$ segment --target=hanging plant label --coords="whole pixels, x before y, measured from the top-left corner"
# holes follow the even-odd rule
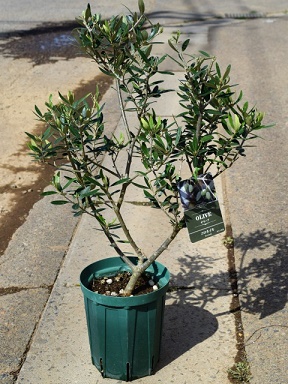
[[[217,234],[223,232],[225,228],[214,184],[213,179],[211,174],[207,174],[201,175],[196,180],[192,178],[190,179],[181,181],[178,185],[178,189],[180,194],[180,198],[184,209],[184,215],[190,238],[193,243]]]

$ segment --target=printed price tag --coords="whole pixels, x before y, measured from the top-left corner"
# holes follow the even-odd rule
[[[223,232],[225,228],[218,200],[216,194],[214,183],[211,174],[204,175],[200,175],[196,180],[192,179],[181,181],[178,185],[181,200],[184,210],[184,215],[190,238],[193,243],[217,234]]]

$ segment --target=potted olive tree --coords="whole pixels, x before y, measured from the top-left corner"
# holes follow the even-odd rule
[[[29,133],[29,147],[35,160],[51,164],[57,169],[51,182],[55,189],[44,194],[59,194],[63,198],[52,202],[59,205],[71,202],[74,215],[86,213],[94,218],[106,236],[116,257],[105,259],[88,266],[81,274],[81,286],[84,295],[92,359],[93,363],[105,377],[129,380],[151,374],[159,358],[164,302],[169,280],[169,271],[155,259],[167,248],[186,224],[179,192],[189,193],[187,211],[216,200],[210,183],[241,156],[245,155],[246,142],[258,136],[254,133],[265,127],[262,123],[263,115],[243,101],[241,91],[237,98],[231,88],[228,67],[222,72],[215,58],[202,51],[197,57],[186,53],[190,40],[181,42],[179,32],[169,39],[171,54],[160,57],[153,55],[153,46],[155,39],[162,31],[161,25],[152,25],[145,14],[143,0],[139,0],[139,12],[113,17],[109,20],[103,20],[99,14],[92,15],[89,5],[78,20],[81,27],[74,32],[80,45],[106,75],[113,76],[124,127],[123,132],[109,134],[105,128],[105,106],[99,104],[97,91],[79,100],[70,92],[55,103],[51,95],[43,113],[36,105],[35,112],[40,121],[46,124],[44,132],[39,136]],[[163,211],[163,216],[171,223],[171,230],[152,254],[145,254],[132,236],[123,213],[123,205],[127,191],[131,188],[141,189],[150,205]],[[164,92],[176,92],[163,89],[163,78],[174,73],[161,70],[162,61],[170,59],[176,61],[183,72],[183,79],[179,82],[178,97],[184,111],[170,122],[156,115],[154,105]],[[190,171],[191,180],[185,184],[178,173],[178,162],[185,163]],[[129,257],[126,248],[122,248],[123,243],[130,245],[134,257]],[[129,114],[133,114],[137,117],[130,123]]]

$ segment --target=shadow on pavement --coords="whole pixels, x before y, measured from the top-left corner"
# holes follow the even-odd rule
[[[172,275],[171,281],[172,289],[176,281],[176,288],[181,290],[183,294],[179,299],[181,304],[185,305],[188,303],[195,305],[204,309],[208,303],[212,303],[220,297],[231,295],[231,290],[230,286],[227,261],[208,256],[202,254],[193,256],[187,254],[178,259],[179,263],[179,271],[176,275]],[[216,264],[222,268],[222,263],[227,263],[227,273],[224,266],[224,271],[215,272],[216,268]],[[215,315],[220,316],[221,312]]]
[[[164,320],[162,350],[160,362],[157,366],[157,370],[160,370],[187,352],[192,348],[210,338],[219,328],[217,317],[228,314],[230,309],[226,310],[218,303],[217,299],[231,294],[229,284],[229,278],[228,273],[213,273],[212,270],[219,261],[214,258],[201,255],[193,256],[187,254],[178,259],[180,267],[179,274],[171,276],[171,281],[170,288],[167,294]],[[213,314],[207,309],[213,308]]]
[[[86,56],[76,42],[72,34],[72,30],[81,26],[75,21],[65,21],[61,23],[45,22],[34,28],[27,30],[0,33],[0,53],[5,57],[12,57],[15,59],[27,59],[35,66],[49,63],[50,64],[56,63],[60,60],[67,60],[82,56]],[[163,11],[147,13],[147,16],[155,23],[159,22],[164,25],[169,24],[174,26],[178,25],[182,26],[189,22],[204,21],[207,19],[207,14],[182,12],[163,10]],[[209,16],[213,18],[218,18],[214,15]],[[124,8],[123,13],[126,13]]]
[[[67,60],[84,55],[77,43],[72,35],[72,30],[80,26],[75,22],[67,22],[60,25],[57,23],[44,23],[40,26],[26,31],[16,31],[12,33],[8,33],[0,34],[0,53],[5,57],[11,57],[15,59],[19,59],[23,58],[28,60],[35,66],[49,63],[50,64],[56,63],[60,60]]]
[[[176,21],[182,25],[187,22],[196,21],[200,21],[205,20],[209,17],[210,18],[216,18],[220,17],[214,14],[194,12],[182,12],[175,10],[165,10],[164,8],[164,10],[147,13],[147,15],[151,20],[154,19],[157,23],[159,18],[160,19],[162,24],[162,19],[164,19],[164,24],[168,23],[166,22],[172,23]]]
[[[241,304],[242,310],[255,314],[259,314],[259,318],[262,319],[284,309],[287,302],[288,284],[288,235],[281,232],[276,233],[265,229],[252,232],[248,235],[241,234],[235,240],[235,248],[241,251],[241,262],[238,275],[238,280],[241,287]],[[259,255],[259,251],[263,251],[262,257],[253,257],[251,260],[247,261],[253,251]]]
[[[188,303],[184,305],[177,303],[178,304],[166,305],[165,309],[164,324],[163,339],[160,363],[156,366],[158,371],[169,364],[198,344],[212,336],[218,330],[218,322],[215,316],[207,310]]]

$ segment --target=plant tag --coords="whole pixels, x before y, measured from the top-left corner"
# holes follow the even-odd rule
[[[193,243],[217,234],[223,232],[225,228],[218,200],[216,194],[214,183],[211,174],[204,175],[200,175],[197,179],[197,181],[192,178],[187,180],[181,181],[178,185],[178,189],[180,194],[180,198],[184,209],[184,215],[190,238]]]

